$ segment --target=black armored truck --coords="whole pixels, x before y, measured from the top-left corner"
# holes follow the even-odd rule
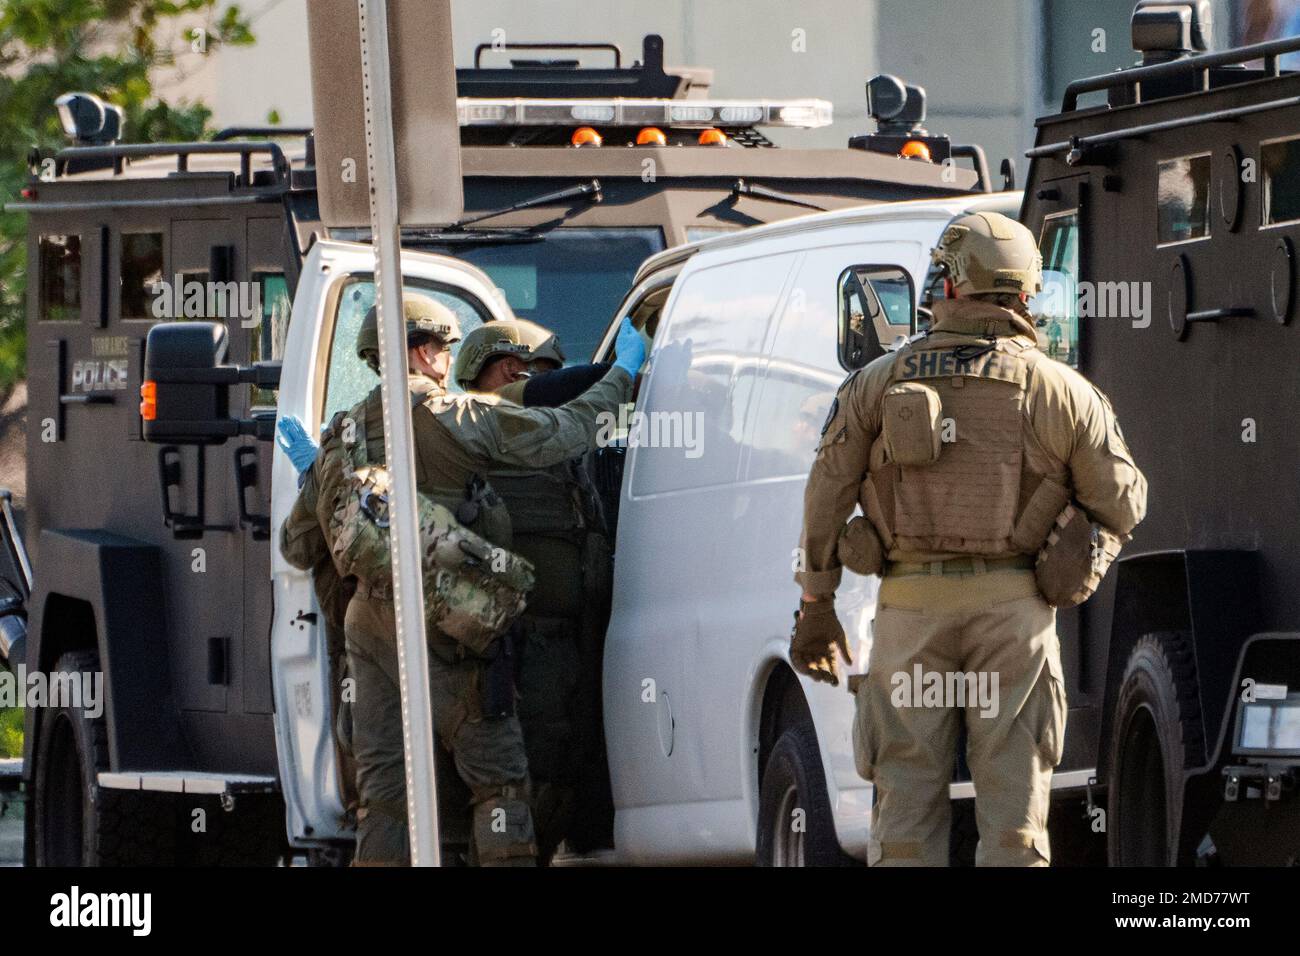
[[[116,143],[114,110],[83,94],[61,99],[64,126],[79,145],[31,159],[31,177],[14,209],[27,213],[29,414],[26,543],[32,571],[31,594],[0,608],[24,640],[4,641],[10,667],[102,675],[106,702],[99,717],[74,709],[29,708],[20,788],[27,801],[26,856],[35,864],[271,862],[292,849],[324,859],[351,840],[346,777],[332,730],[338,674],[308,577],[286,566],[273,544],[272,514],[284,514],[297,486],[287,461],[269,443],[276,415],[296,415],[312,430],[359,399],[375,381],[352,347],[359,323],[374,299],[374,255],[368,230],[321,222],[311,130],[229,129],[202,143]],[[706,70],[664,69],[662,40],[650,35],[636,63],[604,44],[614,65],[593,67],[555,55],[572,44],[536,46],[504,66],[476,64],[456,72],[465,212],[457,224],[402,233],[405,282],[455,309],[466,331],[484,321],[520,316],[550,326],[576,361],[589,356],[642,259],[666,246],[822,208],[991,190],[984,153],[924,130],[924,91],[887,76],[869,83],[870,110],[880,128],[840,149],[775,149],[762,130],[827,123],[826,101],[711,100]],[[155,349],[148,362],[191,381],[183,411],[145,385],[145,340],[157,324],[198,319],[209,332],[176,354]],[[141,423],[161,406],[189,423],[159,421],[150,441]]]
[[[1112,399],[1134,457],[1149,479],[1149,512],[1095,598],[1061,618],[1070,710],[1066,760],[1097,766],[1090,820],[1113,865],[1215,864],[1294,865],[1300,862],[1300,591],[1294,584],[1300,572],[1300,436],[1293,421],[1300,407],[1300,333],[1296,321],[1297,245],[1300,241],[1300,74],[1281,69],[1283,60],[1300,52],[1300,37],[1207,54],[1209,3],[1143,3],[1135,10],[1132,37],[1144,61],[1137,67],[1069,84],[1060,113],[1039,119],[1020,219],[1039,237],[1048,285],[1039,301],[1039,323],[1056,356],[1078,367]]]

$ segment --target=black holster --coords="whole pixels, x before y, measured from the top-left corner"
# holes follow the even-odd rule
[[[515,716],[516,710],[516,680],[518,649],[522,643],[519,639],[517,622],[495,642],[495,654],[485,667],[483,683],[482,706],[482,716],[486,718]]]

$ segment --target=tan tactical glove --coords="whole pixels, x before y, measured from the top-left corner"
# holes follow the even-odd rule
[[[833,598],[824,598],[815,602],[801,601],[799,611],[795,612],[795,622],[791,636],[790,659],[795,670],[819,682],[825,682],[838,687],[839,673],[836,647],[849,665],[853,663],[845,634],[835,613]]]

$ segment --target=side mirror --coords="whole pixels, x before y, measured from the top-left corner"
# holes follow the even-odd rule
[[[917,314],[914,288],[910,274],[901,267],[889,265],[859,265],[846,268],[839,279],[839,318],[838,341],[841,363],[847,369],[861,368],[893,348],[896,340],[901,336],[905,338],[916,330]]]
[[[155,325],[147,335],[140,409],[145,440],[157,443],[185,445],[223,444],[228,438],[249,434],[261,440],[273,439],[275,418],[237,419],[229,415],[229,391],[232,385],[250,384],[267,389],[279,388],[280,362],[257,363],[250,366],[224,365],[228,349],[228,332],[223,324],[207,322],[178,322]]]

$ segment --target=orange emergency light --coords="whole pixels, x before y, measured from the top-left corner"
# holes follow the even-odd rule
[[[647,127],[640,130],[637,136],[636,145],[641,146],[645,145],[662,146],[666,146],[667,142],[665,134],[660,129],[653,127]]]
[[[710,128],[702,131],[699,136],[698,141],[699,145],[704,146],[726,146],[728,142],[727,136],[722,130],[715,128]]]
[[[927,162],[931,162],[931,152],[927,144],[918,140],[909,140],[902,148],[899,152],[899,156],[903,158],[921,160]]]
[[[146,421],[155,421],[157,416],[156,385],[155,381],[144,381],[140,387],[140,393],[142,400],[139,405],[141,418]]]
[[[586,125],[575,130],[571,137],[571,145],[574,147],[580,147],[589,146],[600,147],[603,142],[603,137],[593,128]]]

